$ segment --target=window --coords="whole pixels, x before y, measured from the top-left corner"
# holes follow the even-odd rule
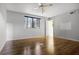
[[[40,28],[40,18],[33,17],[27,16],[25,16],[25,27],[30,28]]]

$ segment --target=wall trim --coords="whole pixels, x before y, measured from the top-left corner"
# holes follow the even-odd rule
[[[55,38],[59,38],[67,40],[70,40],[79,42],[79,40],[77,39],[67,38],[59,36],[55,36]]]
[[[27,39],[38,38],[45,38],[45,36],[33,36],[35,37],[30,37],[20,38],[9,40],[6,41],[18,40],[26,39],[29,40]]]

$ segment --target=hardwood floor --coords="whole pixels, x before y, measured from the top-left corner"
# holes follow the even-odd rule
[[[30,38],[30,39],[13,40],[13,41],[10,41],[6,43],[4,47],[0,54],[2,54],[2,55],[23,55],[26,54],[27,56],[28,54],[34,55],[38,53],[38,54],[41,54],[43,55],[46,54],[46,51],[45,51],[46,49],[45,49],[44,38]],[[39,46],[41,46],[41,48]],[[37,46],[37,45],[39,45]],[[38,50],[40,50],[38,51]],[[39,48],[39,49],[38,48]],[[38,50],[37,49],[38,49]],[[36,50],[36,51],[35,51]],[[39,53],[38,52],[39,52]]]
[[[46,46],[45,41],[46,43],[45,38],[32,38],[30,39],[29,39],[15,40],[6,42],[6,43],[3,49],[0,54],[3,55],[38,55],[36,54],[43,55],[48,55],[48,53],[46,49]],[[54,55],[79,55],[79,42],[70,40],[63,39],[61,38],[56,38],[55,36],[54,41],[54,46],[55,50]]]
[[[62,38],[55,38],[54,40],[55,52],[56,55],[79,55],[79,41],[74,41]]]

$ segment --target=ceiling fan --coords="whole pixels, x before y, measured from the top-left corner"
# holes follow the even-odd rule
[[[38,4],[39,8],[49,7],[54,5],[51,3],[40,3]]]
[[[43,14],[46,9],[54,5],[51,3],[38,3],[38,7],[34,9],[41,9],[42,13]]]

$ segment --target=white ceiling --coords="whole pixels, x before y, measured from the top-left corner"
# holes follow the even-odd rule
[[[62,14],[63,13],[76,9],[79,9],[79,4],[75,3],[68,3],[70,4],[66,3],[53,3],[53,6],[51,7],[45,8],[45,10],[43,16],[47,17],[51,17]],[[41,12],[42,14],[41,9],[38,9],[38,5],[39,7],[38,3],[8,3],[10,4],[6,4],[7,9],[13,11],[24,13],[29,13],[30,14],[37,15],[41,16],[42,15]]]

